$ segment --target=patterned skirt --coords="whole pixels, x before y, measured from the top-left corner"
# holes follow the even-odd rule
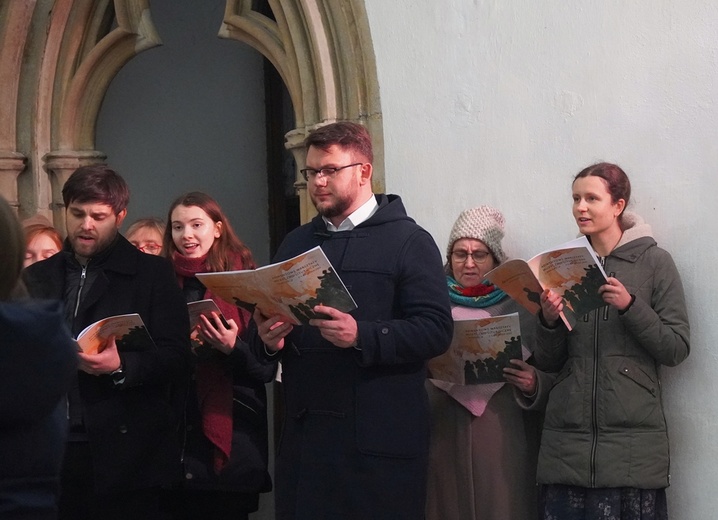
[[[543,520],[668,520],[665,489],[607,488],[584,488],[575,486],[555,485],[545,485],[542,490],[541,507]]]

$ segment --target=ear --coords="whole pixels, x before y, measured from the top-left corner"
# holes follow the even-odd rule
[[[360,185],[364,185],[368,183],[371,184],[371,179],[373,171],[373,167],[371,163],[363,163],[360,172]]]
[[[217,238],[218,238],[221,236],[222,232],[222,223],[223,222],[219,221],[215,223],[214,237]]]
[[[618,217],[623,211],[625,207],[625,200],[623,199],[619,199],[614,205],[616,208],[617,213],[616,211],[615,217]]]
[[[127,209],[125,208],[118,213],[116,217],[116,226],[118,230],[121,226],[127,214]]]

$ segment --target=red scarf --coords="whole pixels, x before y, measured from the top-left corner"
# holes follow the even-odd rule
[[[230,458],[232,438],[233,381],[230,369],[221,357],[212,357],[198,361],[196,368],[196,383],[198,403],[202,420],[203,433],[215,447],[213,462],[214,470],[218,475]],[[179,285],[182,287],[186,278],[194,277],[197,273],[208,272],[206,265],[206,255],[200,258],[188,258],[176,252],[172,254]],[[236,307],[213,295],[210,290],[206,290],[203,298],[213,300],[227,320],[233,319],[239,328],[238,336],[244,331],[249,317],[247,312]],[[241,259],[237,261],[241,267]],[[218,356],[224,356],[221,352]]]

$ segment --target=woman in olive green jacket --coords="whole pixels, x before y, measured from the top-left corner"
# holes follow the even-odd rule
[[[608,283],[599,288],[606,306],[583,316],[570,333],[558,319],[564,303],[557,294],[546,290],[541,297],[541,324],[534,356],[540,369],[559,372],[549,394],[539,457],[538,482],[545,485],[544,519],[667,519],[665,489],[669,484],[669,444],[662,403],[659,365],[675,366],[686,358],[689,352],[689,326],[681,281],[671,256],[657,246],[648,226],[635,214],[623,212],[630,199],[630,184],[626,175],[617,165],[601,163],[587,168],[575,177],[573,184],[573,213],[581,232],[589,238],[608,275]]]

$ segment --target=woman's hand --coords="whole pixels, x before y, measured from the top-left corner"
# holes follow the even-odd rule
[[[211,312],[212,320],[208,319],[205,315],[200,315],[200,320],[197,329],[202,340],[221,352],[227,355],[231,353],[234,348],[237,339],[238,329],[236,322],[231,318],[226,321],[226,327],[216,312]]]
[[[606,304],[614,306],[620,311],[627,309],[630,305],[633,298],[622,283],[616,277],[607,277],[607,283],[599,287],[599,293]]]
[[[564,307],[563,298],[549,289],[545,289],[541,294],[540,301],[543,317],[544,320],[548,326],[552,327],[556,325],[560,317],[560,314]]]
[[[535,369],[523,360],[515,359],[511,359],[509,362],[519,368],[513,368],[507,367],[503,369],[505,380],[518,388],[525,395],[530,397],[536,393],[537,387],[537,378]]]

